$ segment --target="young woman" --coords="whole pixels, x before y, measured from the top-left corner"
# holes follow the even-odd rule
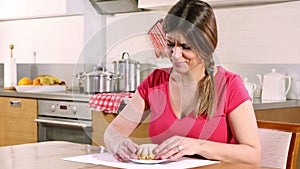
[[[228,162],[237,162],[255,164],[260,164],[261,149],[255,116],[251,100],[240,76],[230,72],[219,66],[215,66],[213,56],[218,40],[216,20],[213,10],[208,3],[197,0],[181,0],[171,8],[164,20],[163,27],[167,41],[167,53],[173,66],[169,68],[157,69],[142,82],[130,102],[112,122],[106,130],[104,138],[108,149],[114,152],[116,158],[121,161],[126,161],[130,158],[137,158],[136,153],[138,146],[128,137],[141,122],[146,114],[150,113],[149,132],[150,140],[158,146],[150,148],[155,152],[155,159],[167,159],[175,160],[186,155],[199,155],[207,159],[218,160]]]

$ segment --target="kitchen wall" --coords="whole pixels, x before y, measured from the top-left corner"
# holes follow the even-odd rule
[[[84,10],[83,15],[71,16],[77,18],[76,23],[64,29],[67,32],[61,32],[58,40],[47,41],[47,38],[39,38],[39,41],[32,42],[30,37],[21,45],[33,46],[25,52],[18,53],[20,45],[16,45],[15,53],[16,57],[25,57],[25,61],[18,63],[18,78],[25,76],[33,76],[31,69],[35,64],[37,67],[37,74],[51,74],[56,75],[71,84],[74,79],[72,74],[82,71],[91,71],[92,67],[98,64],[102,64],[112,71],[112,62],[121,58],[121,54],[125,51],[129,52],[131,58],[142,63],[149,63],[158,65],[162,67],[170,66],[170,62],[166,59],[155,59],[154,54],[153,47],[147,35],[148,31],[151,27],[158,19],[163,17],[166,11],[160,10],[147,12],[131,13],[111,15],[99,15],[89,3],[88,1],[82,1],[84,5]],[[295,2],[278,4],[264,6],[248,7],[226,8],[216,9],[216,13],[218,22],[220,42],[215,55],[216,63],[242,75],[242,77],[248,77],[249,81],[259,83],[255,75],[259,73],[262,74],[270,72],[273,67],[283,74],[300,73],[300,51],[298,47],[298,40],[300,36],[300,22],[297,22],[300,11],[300,1]],[[0,40],[0,63],[3,63],[3,58],[9,55],[8,45],[13,42],[9,41],[9,36],[5,36],[6,41]],[[0,22],[0,35],[9,34],[9,29],[3,29],[3,22]],[[0,86],[3,86],[3,64],[0,64]],[[38,56],[43,55],[41,60],[34,64],[34,50]],[[50,18],[37,18],[35,22],[47,23]],[[44,45],[45,52],[40,52],[33,47]],[[13,20],[17,24],[25,23],[23,20]],[[38,28],[34,31],[40,31],[36,36],[44,36]],[[65,23],[57,24],[57,28],[62,28]],[[56,41],[63,45],[56,49]],[[33,23],[32,27],[39,26]]]
[[[300,22],[297,22],[300,15],[300,1],[260,6],[225,8],[216,8],[215,10],[219,31],[219,44],[214,56],[217,65],[221,65],[232,71],[240,74],[243,78],[247,77],[249,81],[259,84],[257,74],[263,75],[270,72],[274,68],[280,73],[292,76],[296,74],[300,76],[300,51],[298,45],[300,34]],[[120,14],[107,17],[107,22],[111,28],[107,30],[106,40],[107,40],[108,63],[121,57],[121,53],[125,50],[132,54],[132,58],[141,62],[149,62],[164,67],[170,65],[169,61],[165,59],[155,59],[151,43],[147,36],[147,32],[158,19],[163,17],[166,11],[151,11],[151,12],[124,14]],[[128,25],[125,31],[123,25]]]
[[[300,22],[298,22],[300,14],[300,0],[295,2],[283,3],[268,5],[240,7],[222,8],[216,8],[215,11],[217,19],[219,35],[219,42],[218,47],[215,53],[215,58],[218,63],[227,64],[300,64],[300,51],[298,45],[300,34]],[[107,30],[107,46],[108,58],[112,60],[118,58],[123,50],[127,50],[133,54],[137,54],[136,59],[146,60],[137,53],[142,53],[145,55],[153,55],[151,43],[147,36],[147,32],[156,20],[163,17],[166,11],[152,11],[143,13],[121,14],[107,17],[107,22],[110,29]],[[147,51],[149,53],[143,53]]]
[[[67,84],[71,85],[74,79],[72,74],[82,71],[90,70],[96,63],[89,61],[89,57],[100,57],[99,51],[106,51],[102,49],[103,42],[100,32],[93,41],[98,45],[92,51],[84,47],[87,42],[94,37],[98,30],[105,25],[103,16],[99,15],[90,4],[89,1],[84,0],[68,1],[59,0],[61,1],[56,1],[57,6],[54,5],[55,10],[47,10],[47,15],[43,14],[34,10],[32,15],[28,15],[29,12],[23,12],[21,16],[10,14],[14,17],[5,18],[2,14],[0,20],[0,86],[3,86],[3,64],[4,58],[9,57],[10,55],[9,45],[14,43],[15,47],[13,52],[13,56],[17,61],[18,73],[17,78],[19,79],[25,76],[33,78],[41,74],[47,74],[56,76],[67,82]],[[74,5],[79,6],[76,10],[76,13],[71,13],[65,12],[65,6],[69,1],[71,4],[71,8],[74,9]],[[42,4],[37,1],[33,2],[40,4],[33,9],[39,9]],[[10,6],[18,7],[19,3],[13,4],[14,2]],[[49,7],[49,3],[47,7],[52,8],[53,5]],[[65,13],[61,13],[62,9]]]

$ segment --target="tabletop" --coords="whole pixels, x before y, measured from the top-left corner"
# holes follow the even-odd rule
[[[17,145],[0,147],[0,168],[11,169],[49,169],[68,169],[72,168],[73,169],[77,168],[84,169],[112,169],[112,167],[90,164],[74,162],[62,160],[61,158],[83,155],[99,153],[103,150],[100,147],[91,145],[74,143],[61,141],[49,141],[47,142],[43,142]],[[271,168],[263,167],[251,165],[236,163],[230,163],[220,162],[220,163],[199,167],[194,169],[230,169],[234,168],[245,169],[273,169]]]

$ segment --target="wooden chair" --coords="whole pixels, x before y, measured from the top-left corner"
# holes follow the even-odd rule
[[[300,124],[281,122],[262,121],[258,120],[257,122],[262,146],[262,160],[261,165],[263,166],[279,168],[284,169],[284,168],[289,169],[296,169],[296,164],[298,155],[300,139]],[[297,165],[300,166],[300,164]]]

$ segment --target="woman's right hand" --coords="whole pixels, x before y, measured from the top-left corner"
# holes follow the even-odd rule
[[[115,145],[114,150],[114,157],[119,161],[124,162],[129,161],[129,158],[137,159],[137,157],[136,152],[138,148],[138,145],[134,143],[131,139],[127,138],[123,138],[119,143]]]

